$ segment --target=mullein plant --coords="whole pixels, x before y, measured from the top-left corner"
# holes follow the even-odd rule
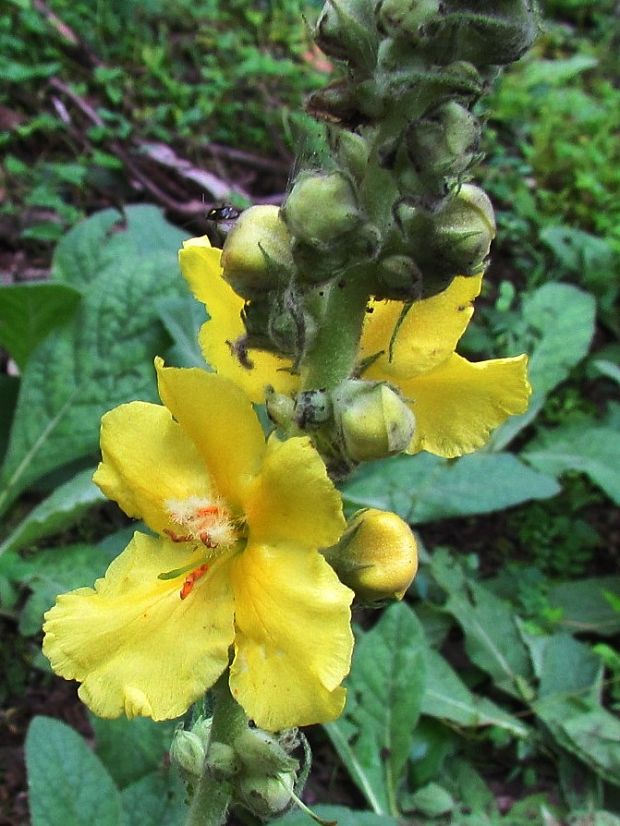
[[[304,773],[295,754],[302,740],[298,727],[334,720],[343,710],[352,651],[350,603],[375,605],[402,598],[417,569],[416,543],[409,527],[395,514],[367,508],[345,521],[336,483],[362,462],[423,450],[449,459],[477,450],[507,417],[525,411],[530,393],[526,355],[473,363],[454,352],[474,310],[496,226],[487,194],[468,180],[477,158],[481,125],[473,109],[502,66],[516,60],[532,43],[538,22],[530,0],[327,0],[316,25],[316,43],[342,67],[337,79],[310,97],[307,110],[327,125],[330,150],[318,165],[301,168],[282,207],[254,206],[242,213],[220,251],[205,237],[188,240],[179,254],[182,273],[210,316],[198,337],[212,371],[170,368],[155,360],[162,405],[132,401],[103,417],[97,485],[130,516],[142,519],[153,534],[138,533],[95,586],[61,595],[46,616],[44,650],[57,674],[80,682],[80,698],[100,717],[145,715],[157,720],[180,717],[192,706],[211,709],[207,716],[194,712],[192,727],[178,730],[170,751],[192,791],[187,824],[223,825],[231,806],[243,806],[266,821],[297,800]],[[252,404],[265,404],[273,426],[267,439]]]

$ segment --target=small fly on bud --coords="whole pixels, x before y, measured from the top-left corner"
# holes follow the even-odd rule
[[[241,214],[242,211],[231,205],[223,205],[209,209],[206,215],[206,220],[212,223],[219,240],[223,242]]]

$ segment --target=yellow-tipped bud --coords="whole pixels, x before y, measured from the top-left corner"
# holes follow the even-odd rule
[[[272,205],[257,205],[244,211],[229,234],[225,242],[221,259],[224,277],[237,293],[244,298],[253,299],[285,282],[293,269],[293,261],[291,249],[291,239],[286,225],[282,219],[279,208]]]
[[[339,544],[325,553],[326,558],[338,574],[340,580],[354,591],[358,600],[369,605],[390,601],[401,600],[416,574],[418,566],[417,544],[411,529],[396,513],[369,508],[356,513],[350,521],[348,530]]]
[[[385,383],[375,383],[358,380],[346,380],[334,391],[332,397],[335,420],[340,433],[344,450],[348,458],[355,462],[367,461],[385,457],[403,452],[409,446],[415,430],[415,422],[414,415],[397,392]]]

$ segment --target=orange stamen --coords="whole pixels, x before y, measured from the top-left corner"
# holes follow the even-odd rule
[[[208,570],[209,566],[208,564],[203,564],[195,569],[190,573],[188,574],[180,591],[180,599],[183,600],[190,594],[197,580],[201,578]]]
[[[172,530],[167,528],[162,531],[173,541],[179,543],[192,541],[194,537],[191,535],[181,535],[176,533]]]

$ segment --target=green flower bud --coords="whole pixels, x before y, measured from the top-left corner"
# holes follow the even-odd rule
[[[405,36],[413,36],[417,35],[421,25],[429,21],[439,12],[440,0],[379,0],[375,10],[378,26],[381,31],[394,37]]]
[[[330,397],[326,390],[310,390],[300,392],[297,397],[295,403],[295,420],[300,428],[305,429],[314,427],[329,421],[332,415],[332,405]]]
[[[230,232],[223,247],[222,260],[223,276],[240,296],[251,299],[277,287],[287,281],[294,269],[291,248],[291,239],[278,207],[267,205],[253,206],[243,212]]]
[[[206,762],[210,770],[214,775],[223,779],[230,778],[239,773],[241,766],[238,756],[234,748],[227,744],[215,741],[209,744],[206,760]]]
[[[295,408],[295,401],[287,395],[276,392],[272,387],[266,387],[266,407],[269,418],[277,425],[285,428],[289,426],[293,419]]]
[[[235,801],[260,818],[267,820],[281,812],[290,804],[294,790],[296,775],[294,771],[280,772],[272,776],[242,776],[236,787]]]
[[[291,355],[295,355],[305,350],[311,343],[315,336],[317,327],[316,322],[312,315],[305,310],[301,302],[281,301],[275,298],[271,308],[268,327],[269,337],[274,344],[278,352]]]
[[[235,740],[233,745],[246,773],[253,776],[266,775],[274,775],[280,772],[296,770],[299,766],[298,761],[290,756],[282,747],[276,737],[260,729],[246,728]]]
[[[359,182],[364,178],[367,170],[370,150],[368,141],[359,134],[343,129],[338,131],[335,143],[335,148],[337,156],[343,168],[350,172],[354,179]]]
[[[409,446],[415,430],[415,420],[413,414],[397,392],[385,383],[376,383],[359,380],[347,380],[332,392],[332,398],[334,409],[334,416],[345,454],[354,462],[367,461],[385,457],[403,452]]]
[[[377,269],[377,279],[379,283],[375,293],[376,298],[404,301],[418,300],[421,296],[423,276],[417,264],[411,257],[403,255],[392,255],[380,260]]]
[[[315,118],[332,123],[348,124],[359,120],[357,98],[354,90],[348,80],[338,80],[331,83],[323,89],[314,92],[307,98],[305,109]]]
[[[191,731],[181,729],[177,729],[173,737],[169,752],[171,761],[178,766],[181,771],[192,777],[200,777],[202,774],[206,755],[205,744],[200,736]]]
[[[339,172],[307,175],[297,180],[282,209],[287,226],[296,239],[314,246],[327,246],[356,229],[362,223],[362,217],[358,208],[356,193],[349,179]]]
[[[326,559],[336,571],[341,581],[355,592],[358,601],[370,605],[402,599],[417,572],[418,562],[417,546],[415,538],[407,523],[394,513],[370,508],[357,512],[350,521],[348,529],[338,544],[324,552]]]
[[[480,129],[476,118],[464,107],[453,101],[442,105],[434,112],[411,124],[406,133],[406,144],[411,160],[420,172],[424,180],[438,176],[458,176],[466,170],[474,158],[480,135]]]
[[[327,0],[318,20],[315,33],[315,39],[320,48],[328,55],[348,62],[357,67],[371,70],[374,64],[378,38],[374,25],[371,0]]]

